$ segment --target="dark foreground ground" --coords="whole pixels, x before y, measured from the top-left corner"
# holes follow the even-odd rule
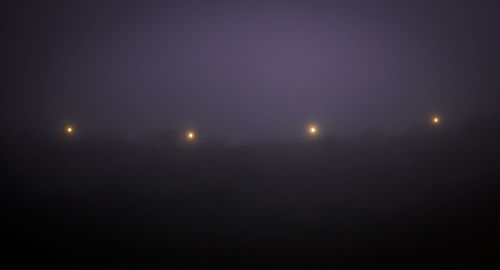
[[[384,137],[374,131],[355,138],[324,137],[320,139],[285,144],[271,143],[231,147],[213,143],[182,145],[162,141],[159,148],[152,139],[132,143],[101,139],[49,137],[42,138],[28,135],[5,136],[2,140],[1,181],[3,263],[15,263],[13,269],[28,265],[36,269],[62,264],[66,269],[105,265],[120,269],[171,266],[175,269],[230,268],[234,269],[291,268],[317,269],[340,265],[353,267],[392,264],[426,267],[468,265],[472,263],[497,262],[500,257],[500,120],[494,117],[482,117],[452,128],[420,128],[395,137]]]

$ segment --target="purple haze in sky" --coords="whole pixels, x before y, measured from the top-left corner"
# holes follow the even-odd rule
[[[300,136],[308,123],[318,123],[324,133],[341,134],[354,134],[370,129],[380,129],[388,133],[401,131],[413,125],[427,121],[432,114],[438,113],[449,122],[457,121],[474,112],[496,112],[500,103],[499,76],[500,21],[498,4],[493,1],[308,1],[216,1],[138,2],[134,4],[64,1],[57,3],[41,1],[28,5],[16,4],[4,10],[3,22],[7,39],[4,51],[9,66],[2,95],[3,110],[15,125],[30,125],[38,129],[53,128],[68,122],[95,132],[112,132],[125,137],[132,137],[163,130],[183,131],[192,127],[205,137],[213,136],[232,141],[271,139],[287,139]]]

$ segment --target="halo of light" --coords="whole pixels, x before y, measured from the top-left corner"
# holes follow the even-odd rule
[[[318,127],[314,125],[310,125],[308,129],[308,133],[312,136],[314,136],[318,134]]]
[[[434,116],[432,119],[432,123],[435,125],[439,124],[441,120],[440,119],[438,116]]]

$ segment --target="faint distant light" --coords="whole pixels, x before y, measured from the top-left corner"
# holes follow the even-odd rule
[[[318,128],[315,126],[310,126],[309,129],[309,133],[312,135],[317,135],[318,131]]]
[[[73,132],[73,127],[69,126],[67,127],[66,128],[66,133],[68,134],[72,134]]]
[[[195,139],[195,135],[194,132],[190,131],[188,132],[187,132],[186,136],[188,140],[193,140]]]
[[[440,119],[440,118],[436,116],[435,117],[434,116],[432,120],[433,124],[437,125],[438,123],[439,125]]]

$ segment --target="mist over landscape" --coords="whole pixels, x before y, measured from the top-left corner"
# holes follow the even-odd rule
[[[110,268],[235,269],[300,269],[369,268],[391,265],[405,268],[460,267],[499,262],[500,157],[499,6],[495,1],[271,1],[20,1],[2,4],[2,48],[0,162],[0,200],[3,211],[2,225],[3,261],[17,268],[51,269],[55,267],[86,269],[102,266]]]

